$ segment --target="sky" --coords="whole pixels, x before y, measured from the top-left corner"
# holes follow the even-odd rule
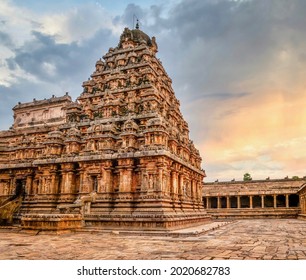
[[[63,95],[68,91],[74,100],[80,95],[82,82],[88,79],[94,70],[95,62],[107,52],[109,48],[117,46],[120,35],[125,27],[132,28],[134,14],[140,19],[140,28],[151,37],[155,35],[159,49],[158,55],[173,83],[173,89],[181,104],[180,108],[190,128],[190,135],[202,157],[202,166],[207,175],[206,181],[242,180],[244,173],[250,173],[253,179],[280,178],[306,175],[306,37],[306,0],[182,0],[158,1],[148,0],[117,0],[60,0],[46,1],[0,0],[0,130],[9,129],[13,122],[12,109],[17,103]]]

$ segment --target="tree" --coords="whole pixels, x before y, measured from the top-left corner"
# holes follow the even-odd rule
[[[243,177],[243,181],[251,181],[252,179],[251,175],[249,173],[245,173]]]

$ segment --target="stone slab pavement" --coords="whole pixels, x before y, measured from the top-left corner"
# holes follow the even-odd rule
[[[236,259],[241,260],[248,259],[277,260],[306,259],[306,221],[290,219],[259,219],[257,220],[241,220],[230,223],[224,223],[216,227],[209,226],[211,230],[204,230],[202,234],[194,235],[159,235],[145,236],[134,234],[129,235],[107,232],[87,232],[67,233],[56,235],[19,232],[10,229],[0,228],[0,260],[79,260],[101,260],[105,259],[112,260],[134,260],[143,259],[147,260],[184,259],[192,260],[211,259],[221,260],[226,259]],[[199,226],[188,231],[198,230]],[[182,231],[186,233],[187,229]]]

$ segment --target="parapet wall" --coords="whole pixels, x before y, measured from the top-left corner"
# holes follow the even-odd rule
[[[70,97],[67,93],[64,97],[57,97],[53,96],[52,98],[38,101],[34,99],[33,102],[24,103],[20,103],[13,108],[14,114],[14,123],[13,127],[16,129],[38,126],[52,124],[60,124],[65,122],[66,118],[66,114],[65,107],[72,102]]]
[[[240,181],[211,182],[203,184],[203,196],[213,196],[238,195],[236,194],[243,195],[268,194],[289,193],[296,193],[303,184],[306,183],[306,178],[296,179],[290,179],[285,178],[285,179],[262,180]]]

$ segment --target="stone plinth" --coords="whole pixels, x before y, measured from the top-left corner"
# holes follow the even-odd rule
[[[79,214],[25,214],[21,219],[21,225],[23,229],[38,230],[58,231],[65,230],[70,230],[77,229],[82,227],[82,216]]]
[[[239,209],[211,209],[207,210],[207,213],[210,214],[213,219],[251,219],[274,218],[297,218],[299,212],[299,208],[283,208],[279,209],[267,208],[257,208],[249,209],[245,208],[241,208]]]

